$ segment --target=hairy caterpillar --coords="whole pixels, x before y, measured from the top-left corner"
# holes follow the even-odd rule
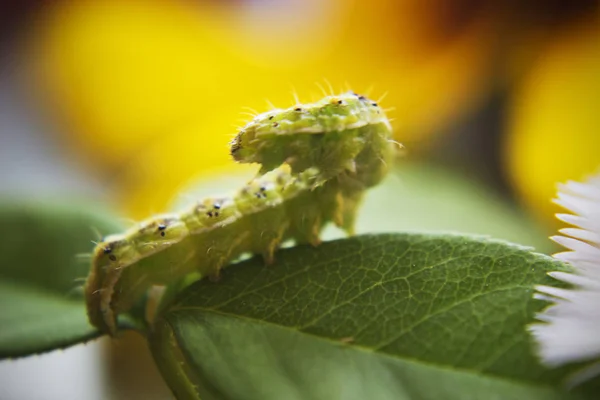
[[[287,239],[318,246],[321,229],[330,221],[352,235],[356,212],[365,190],[379,183],[387,173],[394,151],[391,126],[382,108],[376,103],[363,96],[351,92],[335,96],[328,96],[315,103],[274,110],[258,115],[241,130],[231,142],[231,154],[236,161],[244,163],[260,163],[262,167],[258,176],[232,196],[203,199],[178,213],[154,216],[123,233],[106,237],[94,250],[91,269],[85,288],[88,317],[91,323],[102,331],[115,335],[117,314],[128,311],[152,286],[172,284],[194,272],[217,279],[223,266],[245,253],[262,254],[266,264],[273,263],[275,250]]]

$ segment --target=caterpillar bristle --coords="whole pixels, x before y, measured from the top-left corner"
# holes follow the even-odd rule
[[[82,297],[84,294],[84,287],[83,283],[72,288],[66,292],[65,297],[69,298],[74,297]]]
[[[103,236],[101,232],[96,227],[92,226],[89,227],[89,228],[92,232],[97,241],[101,241]]]
[[[137,220],[130,218],[126,218],[122,217],[118,219],[122,224],[127,225],[130,227],[137,226],[138,222]]]
[[[400,149],[404,149],[406,147],[403,144],[393,139],[388,139],[388,142],[393,144],[395,146]]]
[[[255,118],[258,114],[247,111],[241,111],[240,114],[251,118]]]
[[[270,109],[274,109],[276,108],[271,101],[266,98],[264,99],[267,105]]]
[[[252,113],[253,118],[254,117],[260,114],[259,113],[259,112],[253,108],[246,106],[242,106],[242,109],[244,109]]]
[[[329,95],[322,85],[318,82],[315,82],[315,84],[321,91],[324,97],[325,95],[325,97],[329,96]]]
[[[92,258],[93,257],[93,253],[89,253],[85,252],[87,253],[79,253],[74,255],[75,260],[78,262],[89,262]]]
[[[296,105],[300,105],[301,103],[301,102],[297,93],[294,89],[291,93],[294,100],[294,104]]]
[[[335,92],[331,83],[327,78],[323,78],[323,79],[329,90],[329,96],[334,96],[335,94]]]
[[[381,104],[382,102],[387,96],[389,92],[387,91],[383,93],[376,101],[378,104]]]

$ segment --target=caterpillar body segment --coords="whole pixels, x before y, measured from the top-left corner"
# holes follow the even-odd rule
[[[331,221],[352,235],[357,211],[366,189],[379,183],[387,173],[394,154],[391,127],[381,108],[369,99],[351,92],[337,96],[329,96],[316,103],[296,106],[283,110],[274,110],[257,116],[240,131],[231,143],[231,155],[239,162],[262,164],[261,173],[233,195],[203,199],[178,213],[154,216],[121,234],[108,236],[95,247],[86,287],[87,310],[90,322],[100,330],[115,335],[118,314],[128,311],[153,286],[175,284],[194,272],[217,280],[222,267],[245,253],[260,254],[267,265],[275,262],[274,253],[285,240],[319,245],[322,228]]]
[[[370,163],[369,167],[376,167],[371,171],[363,162],[373,155],[378,159],[383,159],[388,166],[391,162],[394,154],[394,148],[390,142],[392,129],[388,119],[379,105],[363,96],[351,92],[335,96],[329,96],[315,103],[306,105],[298,105],[282,110],[277,109],[257,116],[238,133],[231,144],[231,154],[237,162],[262,164],[262,173],[273,169],[285,162],[290,164],[294,173],[313,167],[318,168],[321,174],[321,182],[330,179],[347,170],[361,169],[361,178],[366,178],[365,173],[370,172],[374,176],[366,187],[376,184],[387,173],[387,167],[376,162]]]

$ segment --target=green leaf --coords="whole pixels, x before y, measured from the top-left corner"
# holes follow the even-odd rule
[[[453,235],[386,234],[363,236],[325,243],[317,248],[301,246],[281,251],[274,266],[266,268],[257,258],[229,267],[220,282],[198,281],[179,294],[163,311],[155,323],[150,340],[154,356],[163,375],[178,398],[227,399],[490,399],[547,399],[580,398],[577,394],[566,395],[558,386],[567,371],[544,369],[535,358],[525,327],[545,303],[532,299],[533,284],[556,284],[545,272],[552,270],[565,270],[566,266],[549,257],[529,252],[526,248],[484,238]]]
[[[82,293],[83,279],[88,275],[90,259],[77,257],[94,249],[91,240],[97,240],[95,230],[104,234],[120,231],[123,227],[109,215],[76,205],[44,205],[29,203],[5,203],[0,206],[0,219],[3,230],[0,252],[2,259],[0,266],[0,358],[25,356],[68,346],[99,336],[98,332],[88,324]]]

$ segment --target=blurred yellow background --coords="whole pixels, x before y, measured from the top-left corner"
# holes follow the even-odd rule
[[[598,10],[593,1],[555,2],[547,7],[485,1],[346,0],[264,1],[110,1],[52,2],[36,9],[25,32],[32,90],[76,158],[97,172],[114,192],[115,202],[128,215],[137,219],[165,209],[169,201],[191,177],[242,168],[233,164],[227,152],[228,141],[254,110],[261,112],[268,109],[266,98],[277,107],[292,106],[295,92],[304,103],[321,97],[321,89],[369,91],[374,98],[384,95],[395,125],[397,139],[407,146],[410,158],[426,158],[433,143],[451,127],[473,114],[497,90],[509,92],[505,131],[501,140],[502,175],[523,203],[539,218],[550,225],[554,209],[549,202],[556,182],[592,172],[598,164],[598,124],[594,115],[598,105]]]
[[[600,169],[600,40],[598,18],[593,18],[589,23],[575,27],[544,46],[542,54],[513,94],[504,153],[507,171],[519,195],[540,219],[549,219],[560,209],[547,200],[555,196],[555,186],[557,182],[564,182],[570,179],[579,180]]]
[[[396,108],[391,114],[397,117],[398,138],[414,151],[430,142],[430,138],[451,119],[470,108],[489,86],[491,25],[487,10],[481,10],[463,26],[439,27],[443,16],[429,13],[415,2],[340,0],[325,2],[313,0],[286,4],[245,4],[241,2],[62,2],[41,16],[38,30],[32,35],[33,53],[32,65],[37,71],[47,101],[65,125],[69,143],[115,184],[127,212],[134,217],[143,217],[152,211],[161,210],[185,180],[198,173],[206,174],[222,168],[234,168],[227,151],[228,140],[249,117],[242,112],[267,110],[266,99],[280,107],[292,106],[294,92],[305,102],[323,96],[317,84],[328,88],[329,82],[336,91],[347,90],[348,85],[360,93],[371,88],[374,98],[388,93],[384,104]]]
[[[397,139],[406,145],[412,158],[424,156],[438,135],[478,107],[496,89],[510,87],[507,127],[502,146],[505,174],[523,203],[541,219],[550,222],[555,209],[549,203],[556,182],[592,172],[598,164],[598,124],[594,115],[598,105],[598,12],[586,1],[548,10],[519,4],[469,1],[311,0],[274,2],[256,1],[106,1],[56,2],[35,15],[34,28],[27,30],[35,92],[64,135],[66,143],[116,190],[116,202],[129,215],[139,219],[162,209],[189,178],[237,168],[227,153],[227,142],[253,110],[264,111],[268,108],[265,98],[280,108],[292,105],[294,92],[305,102],[319,98],[322,89],[370,91],[375,98],[387,94],[384,104],[392,108]]]

